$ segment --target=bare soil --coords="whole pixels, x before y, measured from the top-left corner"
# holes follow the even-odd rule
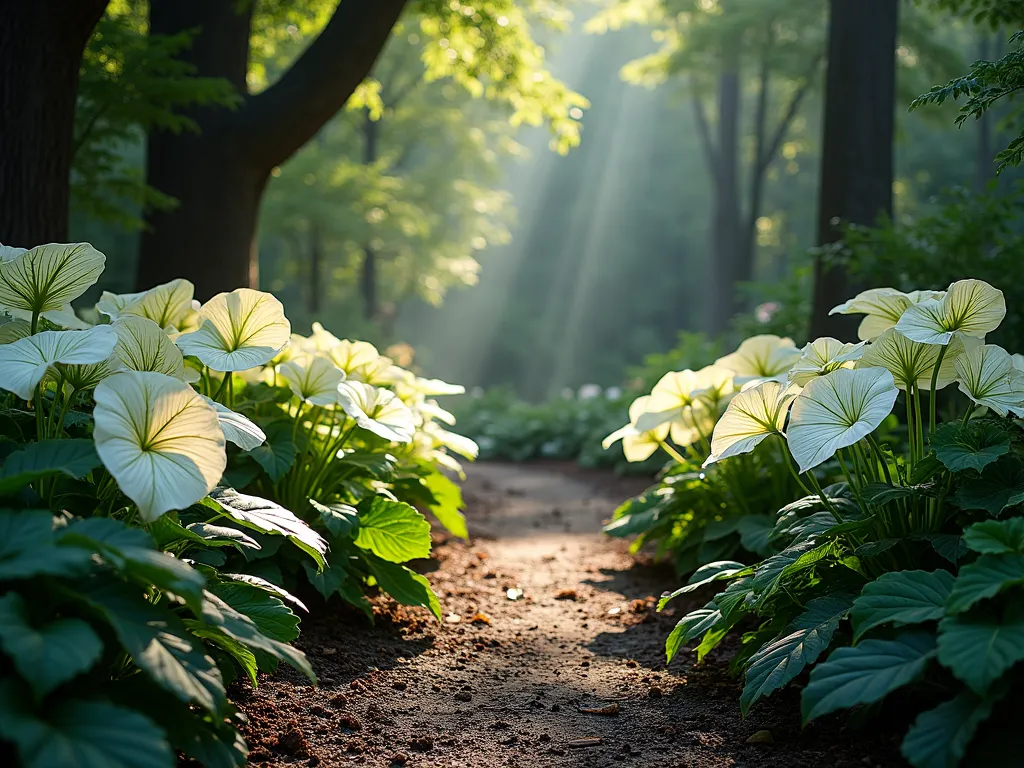
[[[663,641],[682,613],[704,601],[706,595],[660,614],[653,609],[658,594],[677,585],[671,572],[629,555],[626,543],[601,536],[599,528],[619,502],[643,488],[645,481],[582,471],[568,465],[479,464],[470,468],[466,491],[472,542],[438,540],[434,559],[422,567],[440,597],[445,619],[439,626],[425,611],[400,608],[387,598],[375,599],[375,625],[340,605],[318,606],[304,621],[300,645],[312,659],[321,683],[315,688],[287,670],[235,695],[249,717],[250,764],[265,766],[340,766],[586,768],[633,766],[657,768],[898,766],[899,728],[877,723],[857,732],[841,717],[800,728],[798,693],[784,690],[741,718],[738,704],[739,684],[727,672],[728,646],[697,667],[685,651],[666,669]]]

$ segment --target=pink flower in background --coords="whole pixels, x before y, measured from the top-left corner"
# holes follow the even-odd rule
[[[756,307],[755,312],[755,317],[758,322],[762,324],[766,324],[770,322],[774,316],[781,308],[781,304],[777,302],[765,302]]]

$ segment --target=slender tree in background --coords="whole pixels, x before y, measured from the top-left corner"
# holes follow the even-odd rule
[[[108,0],[9,0],[0,4],[0,154],[0,242],[23,246],[67,239],[70,178],[79,72],[84,47],[107,6]]]
[[[200,133],[152,133],[148,144],[147,183],[179,201],[171,211],[152,211],[142,241],[137,281],[140,287],[151,286],[185,273],[195,282],[197,295],[204,298],[229,287],[256,284],[255,233],[260,200],[270,171],[297,151],[342,107],[368,73],[406,3],[402,0],[377,0],[371,3],[342,0],[319,36],[275,83],[259,94],[249,94],[247,84],[253,4],[219,0],[151,0],[151,33],[169,35],[197,29],[191,48],[182,54],[200,76],[224,78],[240,95],[236,109],[198,108],[190,115],[198,125]]]
[[[818,219],[818,243],[824,247],[841,240],[841,223],[872,225],[892,212],[894,110],[898,3],[893,0],[831,0]],[[828,247],[816,258],[811,326],[811,336],[855,337],[857,318],[846,315],[828,315],[831,308],[849,298],[855,291],[842,264],[828,259]]]

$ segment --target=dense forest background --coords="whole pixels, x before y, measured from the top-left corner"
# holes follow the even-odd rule
[[[407,12],[363,86],[302,150],[272,171],[259,216],[258,262],[260,286],[280,297],[299,330],[317,318],[338,335],[413,346],[418,366],[472,386],[507,385],[532,400],[589,382],[611,385],[621,382],[627,367],[675,345],[679,331],[730,332],[717,316],[714,265],[721,263],[721,161],[730,154],[736,169],[724,229],[751,239],[749,269],[737,271],[739,320],[755,323],[785,315],[789,298],[809,292],[809,248],[815,243],[827,10],[822,2],[752,2],[751,11],[723,13],[717,2],[692,3],[691,31],[684,39],[661,3],[628,1],[555,4],[530,19],[548,69],[534,74],[568,88],[542,97],[567,107],[584,128],[578,147],[570,131],[509,119],[509,103],[479,96],[477,81],[430,69],[429,17]],[[1006,50],[1008,34],[929,6],[905,3],[901,10],[897,58],[894,223],[906,227],[940,210],[947,189],[1012,193],[1018,172],[1012,167],[995,179],[994,153],[1007,142],[1000,134],[1005,106],[957,128],[955,104],[907,111],[913,97],[962,72],[977,58],[994,58]],[[112,261],[103,290],[128,291],[135,285],[142,207],[165,204],[157,190],[141,190],[145,138],[129,118],[125,129],[109,119],[108,134],[85,144],[103,151],[76,155],[70,236],[95,243]],[[255,22],[248,78],[255,91],[274,81],[322,28],[329,10],[315,3],[297,9],[290,24]],[[104,47],[145,30],[145,16],[134,4],[114,2],[87,52],[78,124],[88,123],[89,67],[105,68]],[[723,114],[721,60],[709,58],[723,35],[750,36],[743,57],[735,62],[735,115]],[[723,120],[733,120],[732,152],[723,149]],[[173,85],[175,74],[157,70],[147,75]],[[211,82],[203,99],[226,99]]]

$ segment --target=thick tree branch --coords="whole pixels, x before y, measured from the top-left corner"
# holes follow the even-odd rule
[[[243,134],[239,137],[252,157],[268,169],[285,161],[308,141],[340,109],[371,70],[407,0],[341,0],[327,26],[302,55],[274,85],[257,95],[248,98],[239,115]]]
[[[809,91],[813,80],[813,74],[820,64],[823,56],[819,55],[815,57],[803,81],[791,99],[780,121],[772,138],[768,143],[763,156],[758,160],[759,166],[766,169],[777,154],[782,142],[798,112],[803,99]]]

